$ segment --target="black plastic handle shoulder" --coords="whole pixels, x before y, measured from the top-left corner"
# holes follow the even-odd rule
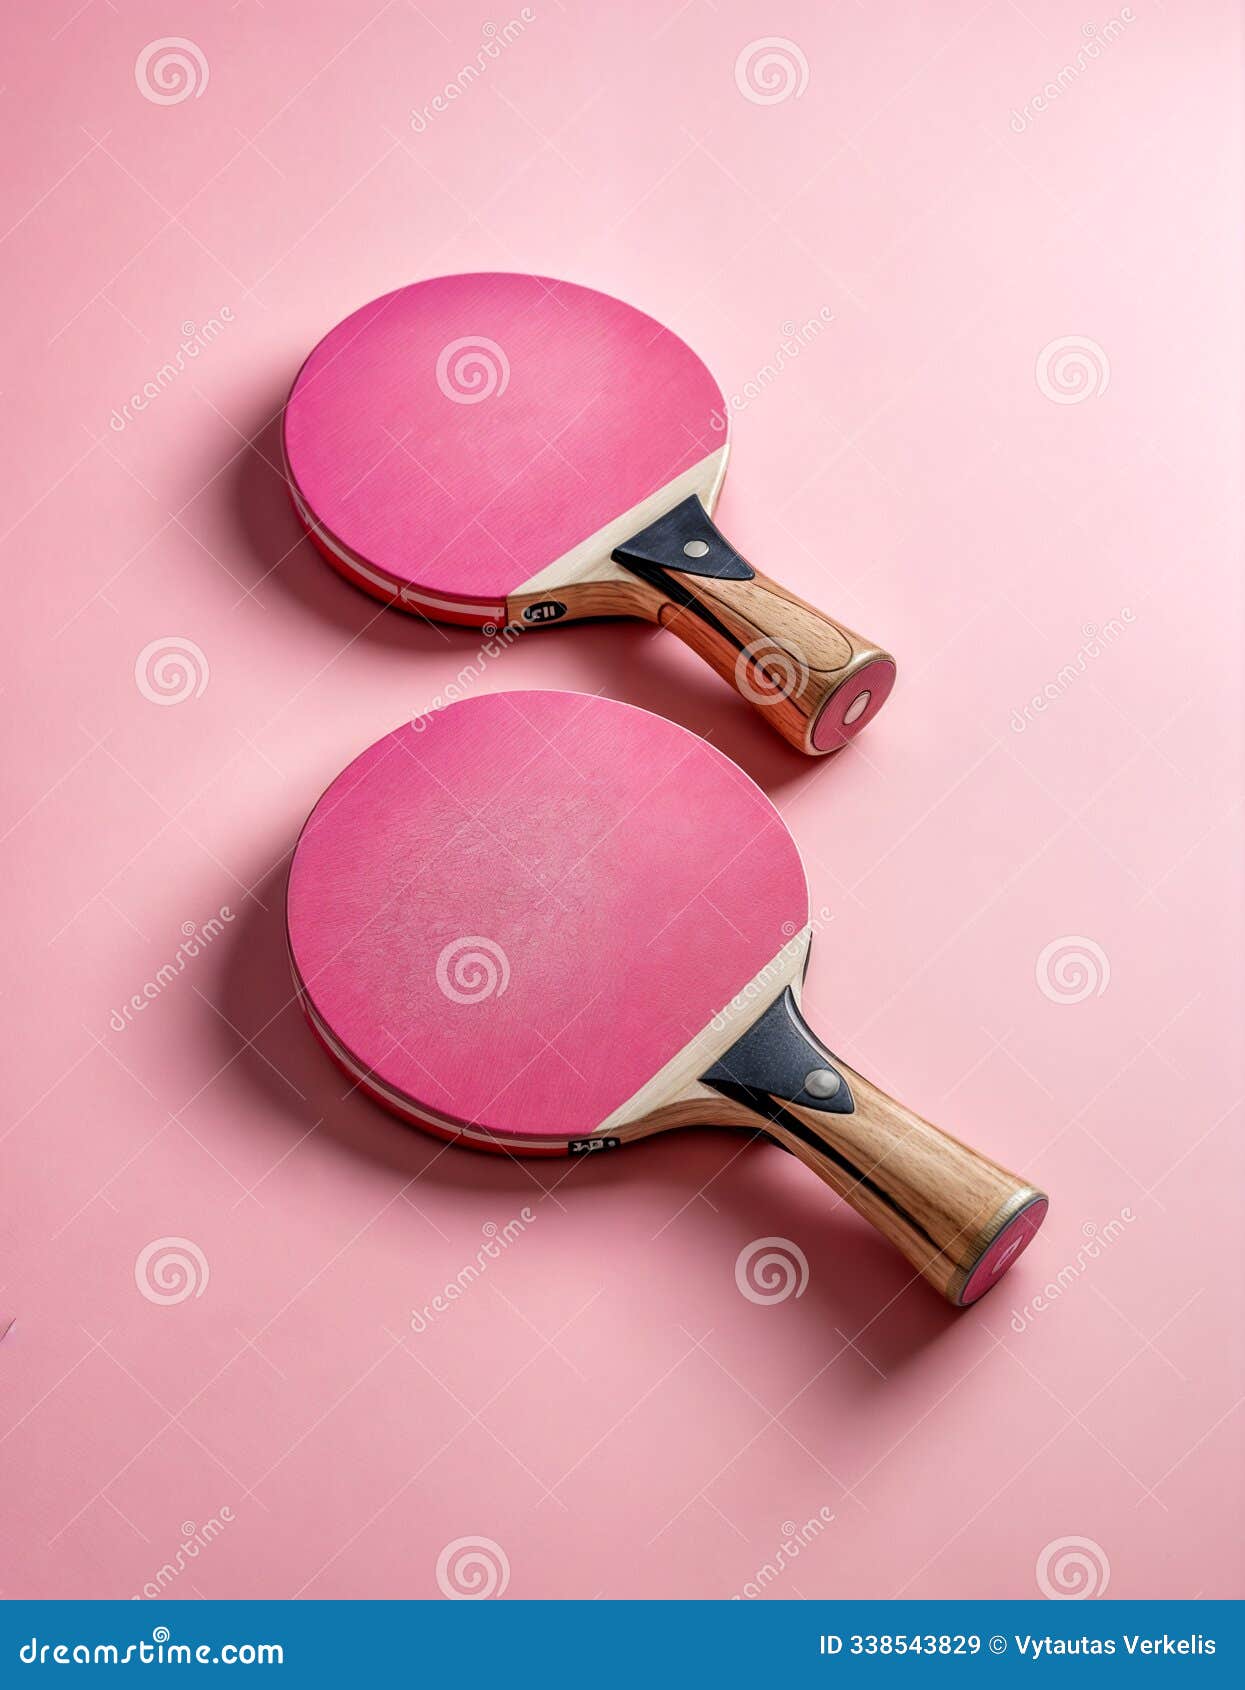
[[[715,526],[698,497],[691,495],[650,525],[617,547],[612,554],[614,560],[647,579],[652,579],[653,571],[672,571],[718,579],[744,581],[754,578],[755,570],[731,545]]]
[[[742,1102],[765,1118],[781,1119],[783,1101],[823,1113],[852,1113],[855,1106],[847,1081],[808,1028],[788,987],[702,1078],[703,1084]]]

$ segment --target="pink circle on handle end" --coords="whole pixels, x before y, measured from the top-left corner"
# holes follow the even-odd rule
[[[1003,1227],[974,1267],[959,1299],[960,1306],[967,1306],[980,1298],[996,1283],[1025,1250],[1041,1226],[1048,1210],[1048,1198],[1037,1195]]]
[[[831,752],[843,746],[871,721],[887,700],[895,682],[896,668],[892,661],[880,658],[862,667],[831,694],[814,723],[812,734],[812,747],[819,752]]]

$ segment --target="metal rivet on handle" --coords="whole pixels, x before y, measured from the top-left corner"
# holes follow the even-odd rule
[[[871,692],[867,689],[861,692],[847,709],[842,718],[844,725],[850,725],[858,720],[867,708],[871,697]]]
[[[820,1099],[828,1099],[836,1095],[842,1083],[840,1075],[832,1069],[824,1068],[811,1071],[804,1078],[803,1089],[810,1096]]]
[[[708,543],[702,540],[689,540],[682,548],[684,555],[694,559],[704,558],[710,549]]]

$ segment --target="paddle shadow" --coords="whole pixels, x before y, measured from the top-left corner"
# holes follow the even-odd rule
[[[385,607],[332,568],[308,538],[292,506],[282,467],[280,396],[256,411],[246,437],[252,443],[230,461],[226,521],[232,525],[230,553],[248,590],[266,604],[279,595],[297,621],[307,618],[331,625],[347,643],[361,640],[389,652],[423,653],[435,659],[445,678],[457,676],[481,649],[478,632]],[[714,744],[775,798],[812,781],[832,780],[859,752],[853,744],[828,757],[811,759],[789,746],[723,681],[673,633],[621,617],[526,631],[521,646],[526,659],[535,654],[551,688],[559,686],[559,652],[567,640],[573,642],[588,682],[578,672],[569,690],[592,689],[674,720]],[[487,688],[504,688],[512,645],[488,671]],[[525,666],[522,686],[542,684]]]
[[[256,1129],[272,1132],[274,1166],[305,1136],[313,1132],[322,1154],[364,1160],[400,1183],[471,1192],[486,1218],[500,1207],[512,1212],[549,1194],[567,1208],[589,1195],[599,1204],[614,1186],[641,1187],[671,1225],[704,1231],[707,1249],[736,1248],[738,1236],[818,1240],[824,1268],[811,1278],[800,1303],[824,1348],[859,1347],[853,1388],[866,1398],[887,1387],[962,1318],[914,1276],[902,1258],[844,1202],[764,1137],[729,1130],[689,1129],[629,1145],[623,1154],[585,1158],[524,1158],[472,1152],[421,1132],[371,1102],[329,1058],[309,1028],[293,992],[287,959],[284,910],[287,860],[264,879],[231,928],[220,986],[220,1011],[207,1025],[268,1106],[255,1112]],[[832,1240],[836,1266],[825,1273],[824,1248]]]

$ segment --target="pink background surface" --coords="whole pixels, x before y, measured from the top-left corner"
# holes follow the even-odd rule
[[[1232,6],[1144,4],[1046,107],[1013,119],[1087,40],[1072,3],[548,5],[421,134],[409,122],[479,49],[484,18],[459,5],[54,4],[11,11],[5,147],[4,461],[7,1036],[0,1362],[6,1595],[130,1596],[155,1580],[191,1527],[233,1516],[169,1583],[169,1596],[437,1596],[437,1557],[465,1536],[499,1545],[507,1596],[733,1595],[792,1541],[800,1553],[765,1589],[776,1597],[1033,1595],[1048,1545],[1086,1537],[1116,1596],[1220,1596],[1239,1590],[1241,1060],[1236,815],[1241,756],[1238,25]],[[621,624],[535,634],[488,666],[473,686],[602,688],[707,733],[770,791],[803,847],[822,924],[807,985],[807,1008],[850,1063],[1051,1190],[1050,1222],[1000,1290],[957,1317],[790,1158],[716,1134],[669,1138],[593,1164],[518,1164],[452,1151],[400,1126],[344,1088],[291,1005],[280,932],[286,855],[317,793],[361,748],[434,700],[477,650],[472,636],[389,614],[338,579],[300,538],[278,474],[278,407],[309,346],[353,307],[414,277],[483,266],[542,270],[617,292],[694,340],[727,392],[745,393],[795,322],[834,317],[738,414],[721,522],[748,556],[897,652],[902,674],[887,711],[843,756],[812,765],[789,752],[674,640]],[[166,35],[192,36],[211,70],[200,97],[160,106],[135,85],[138,54]],[[759,1304],[736,1289],[739,1254],[777,1236],[808,1260],[803,1294]],[[740,91],[736,57],[771,34],[796,43],[808,85],[769,105]],[[194,1244],[198,1295],[157,1304],[135,1279],[141,1253],[168,1237]],[[446,1313],[414,1332],[417,1311],[526,1205],[533,1222]],[[225,905],[235,918],[119,1031],[112,1016]],[[152,641],[181,645],[195,695],[163,708],[140,658]],[[213,316],[221,330],[141,413],[120,409]],[[1041,372],[1067,336],[1085,349],[1090,391],[1070,404]],[[1087,959],[1083,979],[1038,960],[1060,941]]]

